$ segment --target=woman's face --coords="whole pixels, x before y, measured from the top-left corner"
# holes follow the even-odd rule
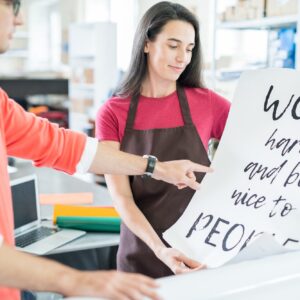
[[[147,54],[148,74],[150,78],[159,80],[170,81],[176,81],[189,63],[190,63],[195,42],[195,33],[194,28],[190,23],[179,20],[172,20],[165,25],[160,33],[156,36],[154,41],[147,41],[144,50]]]

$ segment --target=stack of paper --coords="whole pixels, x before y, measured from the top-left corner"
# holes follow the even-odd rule
[[[68,205],[73,204],[71,205],[91,204],[93,203],[93,194],[91,193],[65,193],[61,194],[40,194],[39,197],[40,200],[40,204],[47,205],[63,204]]]

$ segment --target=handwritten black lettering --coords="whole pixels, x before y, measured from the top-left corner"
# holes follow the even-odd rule
[[[297,120],[298,120],[300,119],[300,115],[298,114],[297,113],[297,109],[300,102],[300,97],[298,97],[298,98],[293,106],[291,113],[292,113],[292,117]]]
[[[259,196],[255,193],[253,194],[249,194],[250,189],[249,187],[248,192],[247,192],[243,194],[242,192],[238,192],[237,190],[234,191],[231,197],[233,199],[235,199],[234,204],[235,205],[241,204],[242,205],[246,205],[247,207],[252,206],[256,209],[257,209],[265,205],[265,200],[267,199],[263,196]]]
[[[269,218],[270,218],[274,217],[277,213],[278,210],[281,210],[280,214],[282,218],[283,217],[287,216],[292,210],[296,210],[297,209],[293,207],[291,203],[287,202],[286,201],[288,200],[282,197],[284,196],[280,195],[278,199],[273,200],[274,204],[274,206],[270,213],[269,214]],[[278,205],[282,202],[284,202],[283,208]]]
[[[215,229],[219,226],[219,223],[224,223],[228,225],[229,223],[229,221],[227,221],[221,218],[218,218],[216,222],[210,232],[205,240],[205,243],[210,245],[216,247],[216,244],[213,244],[210,240],[213,234],[218,234],[221,232]]]
[[[201,230],[206,228],[211,222],[214,216],[210,215],[203,216],[203,213],[201,213],[193,224],[189,231],[188,232],[186,236],[186,238],[188,238],[192,235],[193,231]],[[199,226],[198,228],[198,225],[202,218],[202,220],[208,219],[206,224],[201,227]]]
[[[296,146],[300,147],[300,140],[297,139],[293,140],[289,138],[282,138],[277,141],[275,137],[275,134],[277,134],[278,129],[275,129],[265,144],[266,148],[268,145],[270,150],[276,149],[280,149],[281,147],[281,156],[283,156],[292,151]],[[300,154],[299,148],[298,151]]]
[[[280,166],[269,169],[269,167],[265,166],[262,165],[257,162],[250,162],[244,169],[244,171],[245,173],[250,172],[249,177],[248,177],[251,181],[257,174],[260,180],[264,180],[266,178],[273,178],[270,180],[270,184],[272,184],[287,162],[287,160],[285,160]]]
[[[285,182],[284,183],[284,187],[287,187],[287,185],[290,185],[295,183],[299,177],[299,172],[296,172],[296,169],[300,166],[300,162],[299,161],[288,176]],[[298,182],[298,186],[300,187],[300,179]]]
[[[281,216],[284,217],[288,215],[292,210],[296,210],[297,209],[293,207],[291,203],[285,203],[285,204],[281,212]]]
[[[230,224],[230,221],[223,219],[225,218],[218,217],[218,218],[211,215],[206,215],[202,212],[196,220],[188,231],[186,238],[190,238],[195,231],[201,230],[205,238],[204,243],[210,246],[215,247],[222,246],[223,251],[227,252],[232,250],[240,245],[241,249],[246,246],[249,241],[260,233],[256,233],[254,229],[246,239],[246,241],[242,243],[242,241],[246,233],[245,225],[237,223],[233,224]],[[210,220],[199,228],[201,221],[207,218]],[[214,237],[220,237],[214,241]],[[206,231],[202,231],[202,230],[206,229]]]
[[[290,242],[296,243],[299,243],[299,240],[295,240],[295,239],[288,238],[283,244],[283,246],[287,246],[285,245]]]
[[[229,230],[224,237],[222,245],[222,249],[225,251],[230,251],[236,247],[239,244],[243,237],[245,232],[245,228],[244,225],[240,224],[234,224]],[[228,241],[228,239],[230,235],[234,230],[239,229],[237,228],[241,228],[242,232],[241,231],[240,239],[234,245],[229,248],[227,245]]]
[[[274,121],[278,120],[284,115],[291,103],[294,97],[294,95],[292,95],[287,105],[282,112],[277,115],[277,112],[280,101],[278,100],[276,100],[269,105],[268,106],[269,99],[273,90],[273,85],[271,85],[267,94],[264,104],[264,111],[267,112],[273,107],[272,118]],[[294,118],[297,116],[296,113],[293,114],[296,114],[291,116]],[[299,97],[296,102],[297,103],[296,106],[297,106],[299,102],[298,103]],[[294,104],[294,109],[296,110],[295,106]]]
[[[283,196],[281,196],[277,199],[273,200],[274,204],[275,203],[273,208],[269,214],[269,216],[270,218],[275,216],[276,215],[276,211],[275,210],[281,201],[285,201],[287,200],[281,197]]]
[[[249,236],[245,241],[240,250],[240,251],[244,249],[253,238],[258,236],[259,235],[263,234],[263,232],[258,232],[257,234],[255,230],[253,230]]]

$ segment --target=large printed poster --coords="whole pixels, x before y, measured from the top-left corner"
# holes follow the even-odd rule
[[[268,69],[245,72],[240,79],[235,95],[227,124],[217,152],[212,164],[214,172],[205,176],[200,190],[196,192],[188,207],[180,219],[164,233],[163,237],[169,244],[210,267],[215,267],[223,264],[231,259],[244,248],[264,233],[268,233],[282,246],[289,249],[300,249],[300,217],[299,213],[300,203],[300,72],[286,69]]]

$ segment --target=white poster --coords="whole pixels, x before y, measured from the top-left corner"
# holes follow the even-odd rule
[[[300,203],[300,72],[286,69],[269,69],[245,72],[240,79],[224,133],[212,165],[214,172],[205,176],[200,190],[196,192],[184,214],[173,226],[164,233],[163,237],[169,244],[210,267],[216,267],[227,262],[264,232],[275,238],[278,243],[288,249],[300,249],[300,217],[299,213]]]

